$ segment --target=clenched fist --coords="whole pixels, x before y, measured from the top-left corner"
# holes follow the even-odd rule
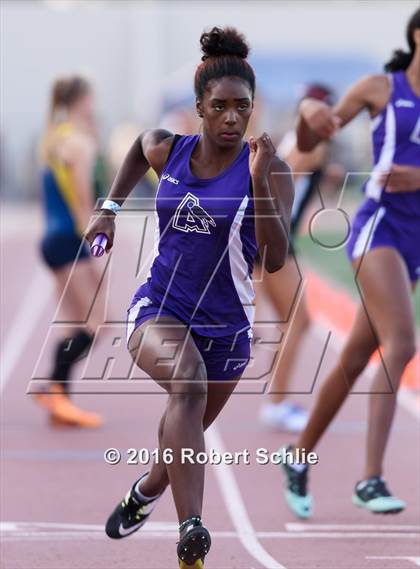
[[[268,176],[270,172],[270,167],[276,152],[275,148],[268,134],[264,132],[259,138],[250,137],[249,142],[250,149],[249,164],[250,172],[252,178],[260,178]]]

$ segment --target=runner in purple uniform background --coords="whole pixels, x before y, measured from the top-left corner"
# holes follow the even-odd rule
[[[396,406],[396,396],[404,369],[416,351],[414,313],[411,296],[420,272],[420,9],[410,19],[407,29],[408,53],[397,51],[385,68],[387,74],[366,77],[355,84],[334,108],[309,98],[301,104],[297,135],[299,148],[304,151],[312,150],[320,140],[329,138],[363,110],[368,110],[371,116],[374,168],[364,188],[366,199],[354,218],[347,249],[363,298],[351,332],[337,364],[322,386],[319,397],[307,426],[295,446],[311,452],[344,401],[375,350],[380,344],[383,362],[374,376],[369,402],[369,414],[365,472],[353,491],[353,503],[374,513],[396,513],[405,509],[405,503],[391,495],[382,476],[384,456]],[[286,499],[293,512],[304,519],[312,514],[312,500],[307,490],[308,465],[282,465],[287,478]]]
[[[181,448],[190,448],[197,453],[205,450],[204,431],[215,419],[233,391],[249,360],[253,311],[252,269],[256,251],[265,256],[267,271],[272,272],[282,268],[287,254],[290,214],[293,198],[293,185],[289,167],[276,156],[270,138],[265,134],[246,143],[243,139],[253,107],[255,84],[254,72],[246,60],[249,47],[235,29],[215,29],[203,34],[200,41],[204,55],[195,75],[196,109],[203,122],[202,135],[178,136],[163,130],[147,130],[137,140],[128,154],[99,216],[87,233],[90,244],[99,232],[108,235],[108,252],[113,243],[115,214],[137,181],[152,167],[160,177],[156,201],[159,247],[148,277],[138,290],[128,311],[127,338],[129,350],[135,363],[163,387],[169,394],[167,408],[159,426],[159,446],[173,450],[174,462],[153,464],[151,470],[134,483],[125,500],[118,505],[108,520],[106,528],[108,536],[118,539],[131,534],[144,524],[165,488],[170,484],[180,523],[180,540],[176,549],[181,562],[199,568],[210,546],[210,535],[201,522],[204,481],[204,465],[181,463]],[[160,362],[162,342],[166,339],[180,343],[174,362],[165,366]]]

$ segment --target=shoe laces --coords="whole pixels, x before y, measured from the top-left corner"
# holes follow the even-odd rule
[[[129,518],[132,519],[140,520],[141,516],[144,512],[146,504],[141,504],[133,497],[131,489],[127,494],[122,503],[123,508],[127,511]]]
[[[300,496],[306,496],[307,492],[308,468],[307,468],[301,472],[296,471],[288,465],[287,467],[289,488],[294,494],[298,494]]]
[[[180,533],[184,530],[190,525],[194,526],[193,527],[201,525],[201,517],[199,516],[195,516],[184,520],[179,526],[179,531]]]
[[[387,497],[391,496],[391,494],[386,486],[385,481],[380,477],[376,477],[378,478],[373,478],[368,480],[366,485],[362,491],[365,496],[367,495],[369,499],[380,497]]]

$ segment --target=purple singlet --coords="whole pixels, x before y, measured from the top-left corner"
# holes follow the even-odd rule
[[[155,246],[158,250],[146,281],[140,287],[136,293],[129,310],[127,334],[128,338],[138,323],[138,315],[142,308],[150,305],[158,306],[162,314],[168,312],[190,326],[193,331],[204,336],[218,337],[230,335],[242,330],[250,330],[253,322],[253,308],[254,291],[252,281],[253,260],[257,251],[249,163],[249,146],[245,143],[236,160],[218,176],[208,179],[201,179],[194,176],[190,169],[190,157],[201,136],[181,136],[177,141],[161,175],[156,197],[157,227]]]
[[[395,193],[387,192],[379,182],[380,174],[389,171],[392,164],[407,165],[420,168],[420,98],[412,90],[408,82],[404,70],[389,75],[392,86],[391,96],[384,110],[372,120],[372,135],[374,159],[374,167],[371,175],[364,188],[367,199],[357,213],[353,221],[351,234],[347,249],[351,259],[357,259],[370,250],[379,247],[390,247],[398,250],[406,264],[411,281],[416,281],[420,275],[420,190]]]

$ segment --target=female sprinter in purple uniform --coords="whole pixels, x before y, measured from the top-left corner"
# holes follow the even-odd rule
[[[158,433],[160,449],[172,448],[174,459],[170,465],[160,462],[133,484],[126,497],[111,514],[106,526],[107,536],[118,539],[131,534],[144,524],[165,488],[170,484],[178,515],[180,535],[177,551],[181,565],[201,567],[210,546],[210,534],[201,522],[205,465],[181,463],[181,449],[187,447],[197,453],[205,450],[204,431],[216,418],[232,393],[249,360],[254,293],[251,278],[255,253],[266,251],[266,267],[269,272],[275,272],[283,266],[287,254],[289,218],[293,199],[293,184],[289,168],[275,156],[275,150],[268,135],[245,142],[243,138],[252,112],[255,88],[254,72],[247,61],[248,47],[243,37],[233,29],[214,28],[199,39],[204,55],[195,75],[196,109],[203,122],[202,135],[178,136],[163,130],[149,130],[140,135],[125,159],[99,216],[87,233],[90,244],[100,232],[108,236],[108,252],[114,239],[114,215],[138,180],[152,167],[161,178],[156,198],[159,235],[159,249],[151,268],[149,278],[139,287],[128,312],[128,348],[135,363],[167,391],[169,396],[166,411],[161,419]],[[165,368],[158,364],[160,347],[165,338],[177,339],[182,345],[173,365]]]
[[[299,148],[308,152],[322,140],[330,138],[339,127],[343,127],[364,109],[369,111],[372,122],[374,168],[364,188],[366,199],[354,218],[347,248],[363,298],[349,337],[336,366],[325,381],[307,426],[295,446],[311,452],[344,401],[375,350],[381,345],[383,362],[374,377],[370,399],[365,473],[362,480],[356,484],[352,503],[375,513],[396,513],[405,509],[405,502],[391,495],[382,476],[384,455],[396,407],[396,395],[404,369],[415,353],[415,323],[411,296],[420,272],[420,9],[409,20],[407,35],[410,53],[397,51],[385,68],[387,74],[366,77],[355,84],[334,108],[309,98],[301,103],[297,135]],[[287,478],[286,500],[294,513],[303,518],[311,517],[312,501],[307,489],[307,465],[282,465]]]

